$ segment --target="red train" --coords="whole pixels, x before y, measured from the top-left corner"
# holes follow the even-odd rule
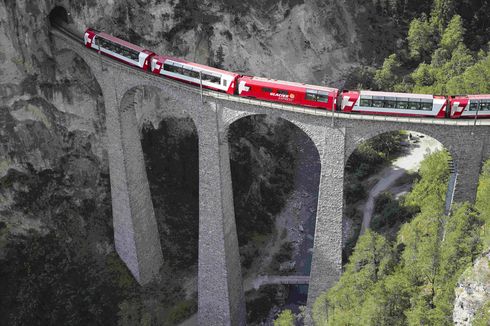
[[[444,118],[490,118],[490,94],[455,96],[448,97],[423,94],[345,90],[341,92],[335,88],[242,75],[172,57],[158,55],[151,51],[140,47],[105,33],[96,31],[90,28],[85,31],[84,40],[85,46],[96,50],[103,54],[125,63],[153,73],[159,75],[195,85],[201,85],[206,88],[238,96],[268,101],[351,113]]]

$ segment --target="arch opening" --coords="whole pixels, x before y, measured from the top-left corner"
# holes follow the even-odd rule
[[[320,161],[319,154],[313,142],[306,133],[294,124],[282,118],[275,118],[264,115],[242,117],[231,124],[228,133],[235,213],[242,269],[243,282],[246,295],[248,316],[247,324],[253,325],[267,319],[274,305],[299,312],[299,306],[307,303],[308,285],[298,285],[276,284],[292,282],[310,273],[320,175]]]
[[[160,270],[157,285],[159,291],[152,295],[152,299],[163,303],[159,308],[144,307],[144,312],[150,315],[155,324],[166,324],[168,315],[179,310],[183,320],[197,312],[197,279],[199,216],[199,170],[197,129],[191,117],[182,114],[174,115],[174,109],[165,107],[166,103],[158,87],[140,86],[128,90],[121,100],[121,109],[131,110],[138,128],[144,159],[144,164],[154,211],[164,263]],[[161,309],[169,313],[161,315]]]
[[[410,221],[419,211],[418,203],[413,202],[414,195],[410,195],[414,185],[421,179],[420,168],[425,166],[424,160],[432,158],[435,169],[439,168],[447,171],[447,177],[450,183],[456,171],[455,163],[452,156],[446,147],[436,139],[421,132],[404,130],[398,130],[379,133],[358,144],[356,148],[351,152],[346,161],[344,184],[343,244],[343,264],[347,263],[360,235],[370,229],[394,241],[402,225]],[[445,212],[451,198],[446,198],[454,189],[454,184],[444,183],[444,195],[436,205],[440,205]]]
[[[59,25],[63,26],[64,25],[70,24],[70,16],[68,12],[64,7],[60,6],[55,6],[51,11],[48,16],[51,26],[54,27]]]

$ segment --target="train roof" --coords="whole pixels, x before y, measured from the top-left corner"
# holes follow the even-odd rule
[[[295,87],[303,89],[306,88],[323,91],[330,92],[338,91],[338,89],[324,86],[314,85],[296,82],[285,81],[261,77],[251,76],[243,76],[243,80],[244,79],[252,80],[256,85],[261,86],[271,86],[271,84],[277,86],[286,86]]]
[[[474,95],[459,95],[452,97],[455,98],[467,98],[471,100],[472,99],[490,99],[490,94],[476,94]]]
[[[359,95],[370,96],[379,96],[394,97],[407,98],[428,99],[434,99],[436,96],[429,94],[416,94],[408,93],[392,92],[372,91],[365,90],[361,90]]]
[[[177,63],[185,64],[190,66],[217,73],[221,74],[230,75],[234,77],[239,75],[239,74],[216,68],[201,64],[190,62],[183,59],[168,56],[156,55],[153,58],[163,62],[167,60],[173,61]]]
[[[108,40],[139,52],[147,51],[151,53],[151,51],[146,50],[146,49],[139,46],[133,44],[129,42],[118,38],[104,32],[95,32],[96,35]]]

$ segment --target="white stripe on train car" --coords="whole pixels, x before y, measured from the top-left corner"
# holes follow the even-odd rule
[[[246,82],[244,81],[240,81],[239,83],[238,90],[238,94],[241,94],[244,90],[248,92],[250,89],[250,87],[246,86]]]

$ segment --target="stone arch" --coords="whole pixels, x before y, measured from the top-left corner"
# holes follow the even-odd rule
[[[118,89],[121,94],[119,101],[119,106],[120,110],[125,110],[129,106],[133,104],[138,126],[141,127],[145,123],[151,123],[155,128],[163,118],[168,117],[184,118],[188,117],[192,119],[194,126],[198,127],[196,110],[192,106],[192,102],[180,99],[162,85],[155,83],[139,83],[134,85],[126,85],[122,90]],[[144,107],[144,103],[152,105],[150,107]]]
[[[315,234],[315,226],[319,213],[317,210],[320,193],[319,189],[321,169],[321,163],[320,152],[318,148],[318,144],[311,135],[312,130],[304,131],[307,125],[282,114],[255,113],[239,111],[233,111],[232,114],[223,117],[224,123],[224,134],[229,137],[230,129],[233,124],[245,118],[256,116],[265,116],[279,119],[286,122],[290,126],[294,126],[295,132],[301,134],[301,143],[296,143],[303,149],[307,148],[304,154],[298,155],[298,160],[301,162],[299,167],[293,172],[293,178],[308,180],[309,186],[301,185],[296,179],[293,185],[293,189],[290,198],[286,199],[285,206],[294,206],[290,203],[302,201],[305,211],[300,212],[301,216],[307,217],[307,221],[301,221],[305,233],[313,237],[305,237],[305,242],[301,242],[301,246],[312,248]],[[303,264],[307,268],[301,267],[297,268],[304,274],[309,275],[313,264],[311,260]],[[299,234],[302,232],[296,224],[289,232],[288,238],[297,232]],[[307,295],[303,285],[301,292],[306,305]],[[305,194],[306,189],[308,189],[308,197],[299,199],[299,193]],[[300,256],[305,257],[309,253],[303,252],[304,248],[299,248]],[[311,176],[311,181],[307,175],[309,172]],[[292,291],[298,290],[299,287],[295,287]],[[309,207],[308,212],[306,212],[306,207]],[[247,279],[246,287],[249,286]],[[308,202],[308,205],[303,204]],[[306,242],[311,242],[306,245]]]
[[[350,143],[346,144],[345,157],[346,161],[361,143],[374,137],[391,131],[408,130],[420,133],[428,136],[436,140],[443,145],[443,146],[450,154],[454,161],[458,160],[457,150],[456,150],[448,137],[444,137],[444,133],[440,128],[440,126],[413,124],[394,124],[386,122],[376,124],[376,128],[372,128],[360,129],[363,133],[356,134]]]
[[[456,156],[457,150],[448,143],[451,138],[445,137],[439,126],[415,124],[405,124],[382,122],[368,128],[361,128],[351,131],[354,135],[345,151],[345,159],[346,165],[344,169],[344,175],[345,181],[344,186],[344,206],[343,219],[345,223],[354,222],[349,217],[355,216],[354,210],[360,214],[359,228],[356,234],[355,227],[344,228],[344,237],[350,245],[355,245],[359,235],[363,233],[369,226],[365,221],[363,215],[367,206],[373,205],[375,199],[381,194],[386,191],[390,192],[394,182],[408,172],[400,167],[396,167],[390,163],[391,167],[396,171],[389,177],[396,177],[392,181],[391,187],[387,184],[385,188],[379,188],[377,184],[371,184],[370,188],[365,188],[366,192],[364,196],[360,196],[355,190],[351,193],[353,201],[349,201],[348,189],[351,184],[349,181],[355,181],[356,177],[349,179],[348,166],[353,167],[358,165],[353,165],[351,159],[355,150],[364,142],[383,134],[404,130],[421,134],[436,141],[441,145],[443,149],[448,151],[450,158],[456,162]],[[348,258],[353,247],[345,246],[343,252],[343,258],[346,263]],[[364,201],[361,211],[351,204],[359,201],[359,200]],[[448,189],[447,194],[450,194],[454,189],[449,189],[450,184],[445,184]],[[373,195],[368,193],[375,188],[378,192]],[[367,174],[368,179],[371,175],[380,171],[375,171]],[[365,179],[361,179],[359,183],[365,185]],[[376,215],[371,210],[371,216]],[[449,198],[446,198],[446,205]],[[350,189],[360,189],[356,187]],[[350,228],[350,232],[346,232]],[[360,160],[355,163],[360,163]],[[351,176],[355,175],[354,172]]]
[[[121,136],[124,147],[135,146],[140,146],[143,159],[141,163],[147,180],[160,243],[165,264],[163,268],[170,271],[162,275],[171,275],[175,268],[182,265],[182,261],[197,265],[198,240],[197,235],[199,223],[199,200],[198,195],[199,183],[198,136],[196,124],[193,116],[182,111],[186,103],[181,103],[165,93],[165,89],[153,85],[144,84],[130,87],[119,98],[119,113],[121,128]],[[187,243],[176,241],[184,238],[184,232],[187,237]],[[175,220],[179,217],[181,225],[177,229]],[[175,254],[176,248],[181,253],[178,258]],[[189,275],[187,271],[178,275]],[[169,283],[173,280],[164,279]],[[176,240],[171,244],[170,239]],[[175,276],[174,280],[180,279]]]
[[[313,128],[311,123],[302,121],[303,116],[299,119],[295,119],[295,115],[291,116],[287,113],[282,111],[274,110],[270,110],[265,113],[263,112],[258,112],[227,110],[226,107],[223,111],[223,134],[228,135],[230,125],[239,120],[243,118],[255,115],[266,115],[270,117],[279,118],[283,120],[287,121],[306,134],[311,142],[315,144],[318,153],[320,152],[318,148],[322,143],[324,139],[319,136],[318,130],[316,130],[315,125]]]

